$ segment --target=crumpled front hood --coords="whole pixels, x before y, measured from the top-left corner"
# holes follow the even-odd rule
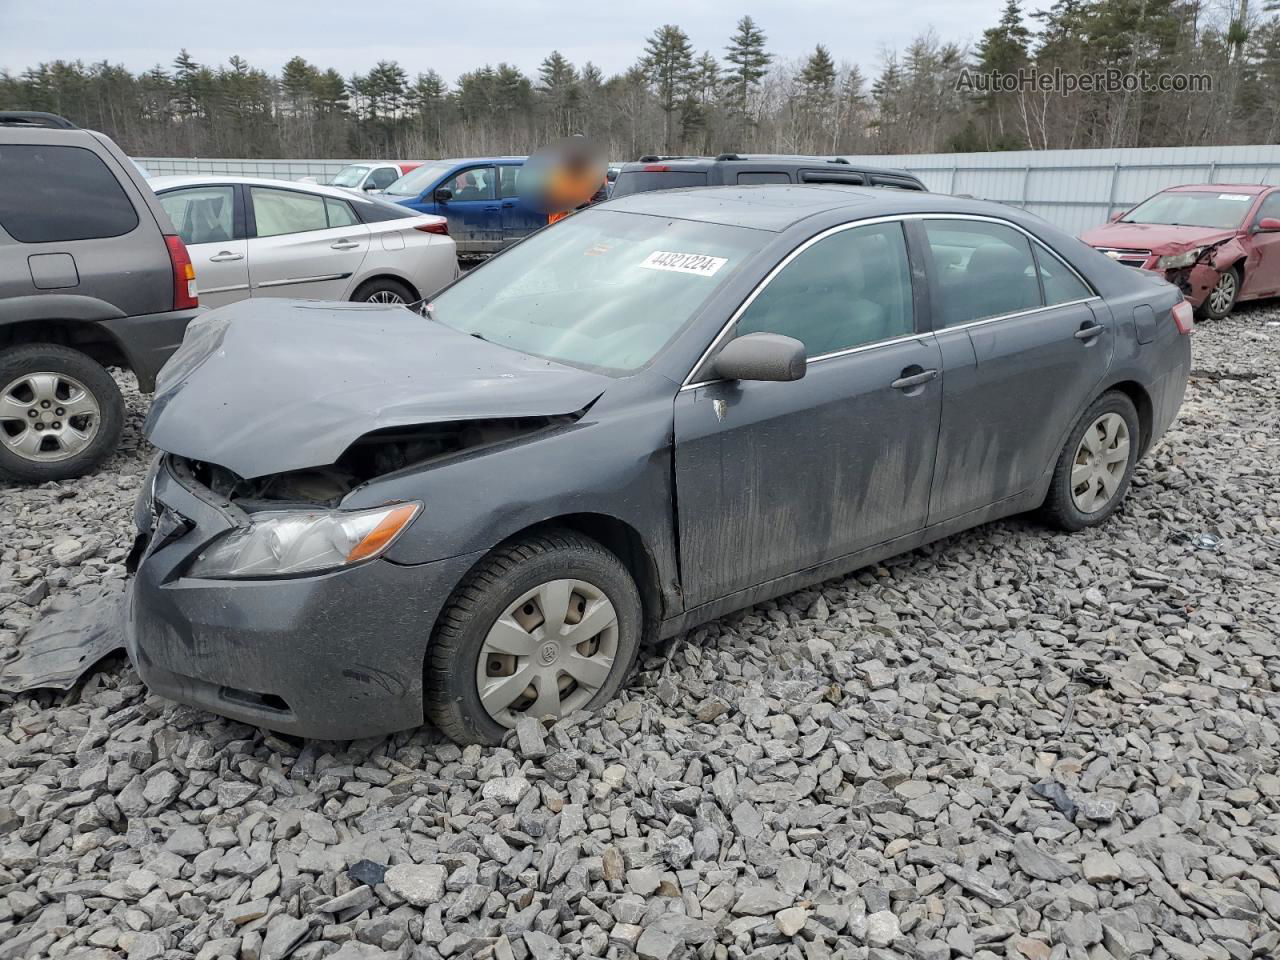
[[[1115,222],[1081,233],[1081,239],[1090,246],[1126,249],[1148,249],[1157,255],[1174,254],[1227,239],[1235,235],[1236,231],[1217,228]]]
[[[537,358],[472,337],[399,306],[260,299],[245,301],[205,314],[191,325],[185,343],[162,371],[146,426],[146,437],[160,450],[224,466],[246,479],[333,463],[360,436],[383,428],[492,418],[554,416],[581,411],[598,397],[611,381],[605,376]]]

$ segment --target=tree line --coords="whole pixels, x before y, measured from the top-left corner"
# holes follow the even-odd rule
[[[136,156],[415,158],[528,152],[551,139],[580,132],[603,144],[615,159],[654,153],[772,152],[826,154],[891,153],[1278,142],[1280,136],[1280,0],[1168,0],[1055,0],[1047,9],[1024,10],[1022,0],[1008,0],[1001,16],[970,48],[925,31],[903,50],[886,52],[872,71],[837,58],[825,43],[795,61],[772,52],[766,31],[749,16],[741,17],[720,51],[697,51],[679,25],[661,25],[649,36],[633,67],[608,77],[592,62],[576,65],[553,50],[532,78],[508,63],[480,66],[449,82],[433,69],[412,77],[396,61],[380,61],[366,73],[347,76],[295,56],[275,76],[236,56],[219,67],[198,63],[184,48],[171,63],[138,73],[108,62],[57,61],[0,73],[0,108],[48,110],[110,135]],[[1125,88],[1065,96],[1050,90],[981,89],[973,77],[1022,71],[1207,76],[1212,89],[1161,93]]]

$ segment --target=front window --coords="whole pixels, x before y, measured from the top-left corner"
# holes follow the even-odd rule
[[[348,165],[332,178],[329,184],[335,186],[353,188],[361,185],[371,168],[365,165]]]
[[[433,318],[460,331],[536,356],[615,374],[632,372],[649,363],[713,295],[774,234],[744,228],[596,209],[580,212],[526,239],[443,291],[430,305]]]
[[[386,190],[386,194],[394,196],[418,196],[454,168],[453,164],[438,164],[425,164],[404,175],[392,183]]]
[[[913,299],[909,261],[901,223],[893,222],[846,229],[826,237],[801,252],[766,286],[740,317],[735,328],[738,336],[756,332],[778,333],[802,341],[808,358],[812,358],[910,334],[914,331]]]
[[[1254,194],[1240,193],[1225,189],[1208,191],[1172,191],[1156,195],[1136,207],[1118,222],[1127,223],[1200,227],[1226,230],[1239,228],[1255,198]]]

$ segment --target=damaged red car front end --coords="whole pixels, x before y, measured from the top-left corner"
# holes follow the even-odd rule
[[[1217,319],[1228,314],[1238,301],[1280,295],[1280,189],[1257,185],[1180,186],[1164,191],[1113,219],[1111,223],[1083,233],[1080,239],[1123,265],[1154,272],[1180,288],[1202,318]]]

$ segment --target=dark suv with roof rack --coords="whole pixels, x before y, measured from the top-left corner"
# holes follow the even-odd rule
[[[853,164],[844,158],[783,155],[744,155],[725,153],[715,157],[677,156],[641,156],[638,161],[622,165],[612,188],[611,197],[620,197],[635,193],[684,187],[799,183],[889,187],[917,191],[927,191],[921,180],[906,170],[868,167]]]
[[[152,391],[158,370],[180,342],[198,307],[194,271],[184,244],[136,165],[104,134],[80,129],[57,114],[0,110],[0,477],[29,482],[67,479],[84,474],[113,453],[121,436],[125,417],[122,395],[107,366],[132,369],[142,390]]]

